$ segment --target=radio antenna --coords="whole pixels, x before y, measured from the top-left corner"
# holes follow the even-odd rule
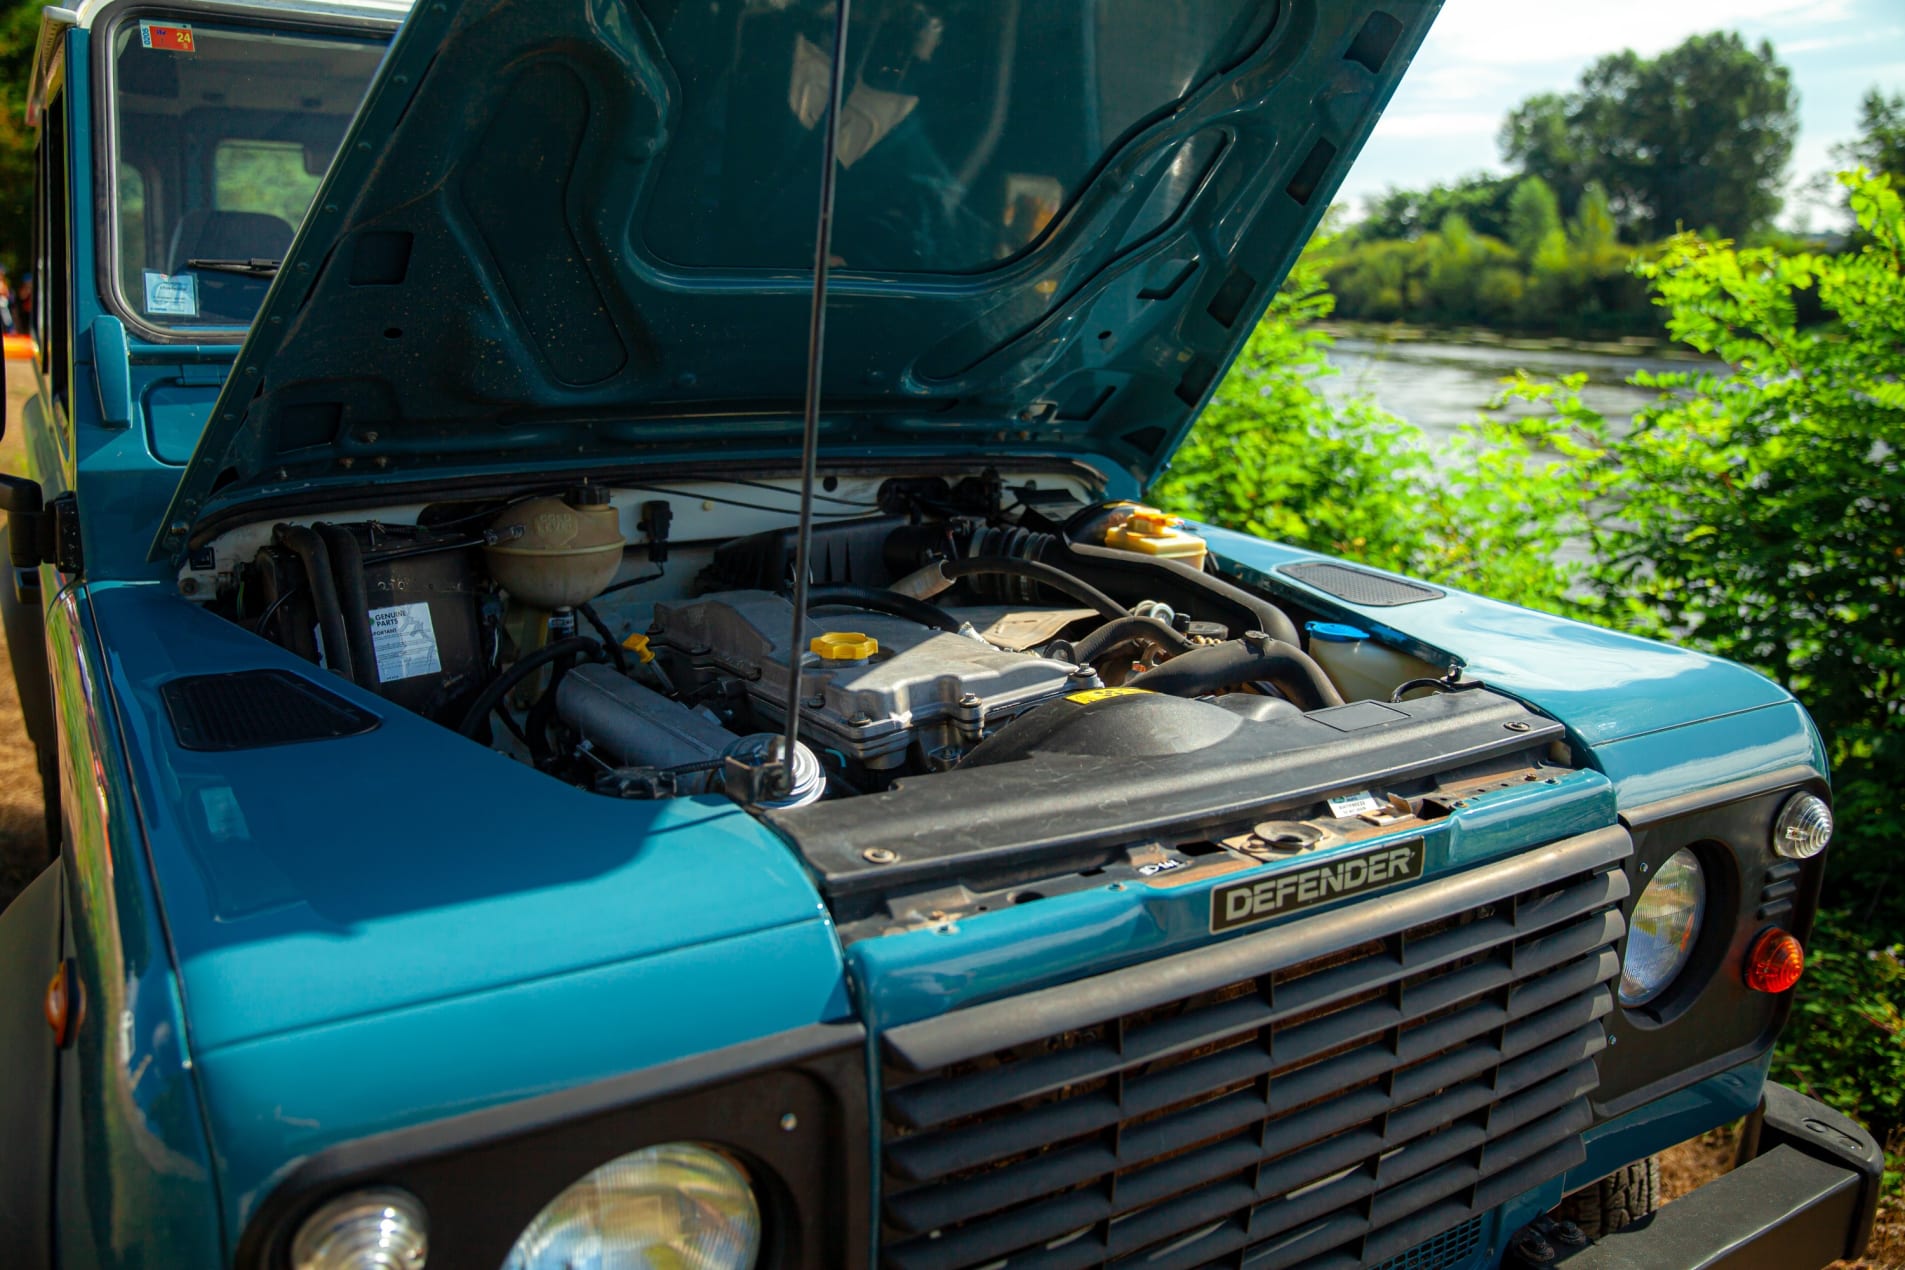
[[[812,540],[827,295],[837,170],[837,147],[843,101],[850,0],[836,0],[833,49],[830,64],[828,105],[822,131],[822,164],[815,237],[814,271],[811,296],[803,422],[799,519],[797,528],[788,686],[784,730],[776,768],[769,780],[783,795],[795,787],[794,766],[803,698],[803,666],[806,649],[806,616]]]

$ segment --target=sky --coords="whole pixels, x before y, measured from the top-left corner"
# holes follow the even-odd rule
[[[1543,91],[1571,91],[1585,66],[1605,54],[1628,48],[1652,56],[1697,33],[1732,28],[1754,45],[1765,38],[1792,72],[1799,98],[1800,130],[1787,176],[1792,187],[1833,166],[1830,148],[1857,135],[1858,101],[1870,87],[1905,92],[1905,0],[1572,0],[1446,0],[1445,7],[1338,196],[1360,215],[1366,200],[1391,186],[1418,187],[1477,171],[1504,171],[1495,139],[1505,115],[1527,97]],[[1790,197],[1780,223],[1792,228],[1824,228],[1837,223],[1836,211]]]

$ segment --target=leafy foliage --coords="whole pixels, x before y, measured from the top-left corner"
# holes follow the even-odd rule
[[[1875,173],[1889,175],[1896,181],[1905,181],[1905,93],[1888,96],[1875,87],[1862,98],[1860,116],[1860,134],[1855,140],[1833,147],[1834,157],[1849,168],[1863,168]]]
[[[22,5],[0,12],[0,265],[19,272],[30,269],[32,234],[32,203],[35,179],[33,134],[25,125],[25,106],[29,72],[42,13],[40,6]]]
[[[1641,272],[1655,285],[1676,339],[1725,360],[1727,373],[1657,375],[1643,380],[1670,392],[1642,419],[1623,456],[1633,491],[1626,503],[1627,530],[1601,584],[1634,599],[1658,631],[1683,631],[1706,648],[1764,669],[1803,700],[1833,744],[1841,827],[1835,852],[1836,884],[1854,889],[1868,918],[1884,909],[1905,918],[1905,896],[1891,886],[1892,854],[1903,844],[1887,791],[1905,768],[1905,376],[1905,210],[1887,178],[1855,180],[1851,204],[1871,242],[1843,256],[1787,255],[1684,236]],[[1802,298],[1816,301],[1830,321],[1805,328],[1798,322]]]
[[[1516,185],[1509,214],[1510,243],[1480,232],[1460,213],[1449,213],[1435,232],[1409,240],[1372,241],[1359,236],[1334,246],[1326,273],[1345,317],[1362,320],[1478,324],[1500,328],[1593,335],[1657,333],[1659,316],[1630,267],[1641,250],[1620,244],[1605,193],[1591,183],[1564,230],[1552,191],[1536,177]]]
[[[1650,60],[1628,50],[1601,58],[1584,72],[1575,93],[1533,96],[1510,114],[1501,131],[1502,153],[1525,173],[1544,177],[1567,207],[1575,207],[1593,180],[1603,183],[1622,222],[1643,238],[1657,238],[1685,227],[1712,226],[1729,235],[1742,236],[1770,221],[1782,205],[1780,193],[1797,130],[1797,101],[1789,73],[1766,43],[1750,49],[1735,32],[1698,35]]]
[[[1518,186],[1516,179],[1477,173],[1449,183],[1438,183],[1419,191],[1392,187],[1384,194],[1372,200],[1365,218],[1355,227],[1354,237],[1361,241],[1412,239],[1438,231],[1450,215],[1461,215],[1480,233],[1499,238],[1509,236],[1512,197]]]

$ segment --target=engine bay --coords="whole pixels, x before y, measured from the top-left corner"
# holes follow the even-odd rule
[[[229,529],[194,554],[180,591],[293,653],[391,702],[577,787],[622,800],[726,795],[771,824],[803,853],[842,922],[863,935],[1048,893],[1053,878],[1146,877],[1313,848],[1447,813],[1446,791],[1479,780],[1544,779],[1566,762],[1557,727],[1423,655],[1222,575],[1199,538],[1177,519],[1135,503],[1094,501],[1074,480],[1006,482],[991,472],[957,481],[925,476],[832,484],[813,538],[804,647],[794,648],[794,491],[762,480],[654,485],[580,484]],[[777,763],[796,685],[800,739],[789,765]]]

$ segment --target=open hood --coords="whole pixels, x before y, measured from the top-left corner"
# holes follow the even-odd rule
[[[259,314],[163,521],[153,558],[182,554],[191,524],[238,501],[321,486],[669,458],[768,459],[797,452],[823,105],[833,17],[827,0],[420,0],[382,65]],[[822,452],[1073,454],[1145,481],[1173,450],[1317,223],[1440,6],[1426,0],[857,0],[850,32],[824,385]]]

